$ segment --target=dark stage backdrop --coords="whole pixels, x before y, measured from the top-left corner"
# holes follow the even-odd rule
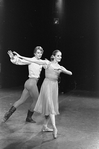
[[[11,87],[23,85],[24,81],[28,78],[28,71],[27,66],[17,66],[12,64],[9,60],[7,53],[9,49],[17,51],[20,54],[25,56],[32,57],[33,55],[33,50],[37,45],[41,45],[44,49],[44,53],[43,58],[48,58],[49,60],[51,54],[53,50],[58,49],[62,51],[63,57],[61,63],[65,67],[73,72],[73,76],[69,76],[61,73],[60,78],[61,82],[59,85],[61,92],[66,92],[72,90],[98,91],[99,89],[99,29],[99,4],[98,0],[74,0],[63,0],[63,10],[60,19],[57,15],[57,11],[55,8],[55,2],[57,1],[49,0],[8,0],[10,1],[5,0],[2,4],[2,25],[0,29],[2,30],[1,43],[0,48],[2,57],[0,63],[1,61],[1,68],[2,87]],[[54,18],[58,17],[59,24],[54,24]],[[41,80],[40,82],[41,84],[44,77],[44,70],[41,75]]]

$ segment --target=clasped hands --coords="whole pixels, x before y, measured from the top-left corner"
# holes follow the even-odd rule
[[[21,55],[20,56],[17,52],[9,50],[8,52],[7,52],[10,58],[13,59],[14,59],[14,56],[18,56],[18,57],[22,58]]]

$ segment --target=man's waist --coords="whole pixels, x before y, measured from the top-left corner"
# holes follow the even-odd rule
[[[39,78],[40,77],[29,76],[30,79],[34,79],[38,80]]]
[[[39,75],[32,75],[30,73],[28,77],[31,78],[37,78],[37,79],[41,76]]]

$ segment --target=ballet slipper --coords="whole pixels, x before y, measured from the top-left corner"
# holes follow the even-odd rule
[[[50,128],[44,125],[42,129],[42,132],[53,132],[53,129]]]
[[[57,137],[57,131],[58,133],[57,128],[54,128],[53,131],[53,138],[56,139]]]

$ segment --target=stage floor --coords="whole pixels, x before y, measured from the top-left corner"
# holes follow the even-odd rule
[[[76,91],[76,94],[72,93],[73,92],[66,94],[59,95],[59,99],[60,113],[61,114],[56,117],[56,122],[58,130],[58,137],[57,139],[53,139],[52,133],[45,132],[41,132],[42,125],[44,120],[42,116],[41,115],[36,113],[33,117],[36,121],[36,123],[35,124],[25,123],[25,119],[26,117],[27,111],[32,101],[30,98],[22,105],[21,105],[5,124],[1,122],[4,114],[20,96],[22,91],[21,89],[17,90],[18,89],[0,89],[0,149],[99,149],[99,101],[98,97],[91,96],[87,96],[84,94],[80,95],[80,93]],[[49,126],[50,127],[52,127],[50,121]]]

